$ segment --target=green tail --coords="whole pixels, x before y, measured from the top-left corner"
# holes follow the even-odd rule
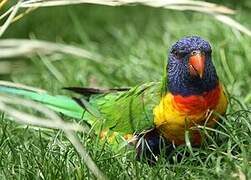
[[[74,99],[70,97],[58,95],[55,96],[43,91],[35,90],[29,87],[18,86],[12,83],[6,82],[0,83],[0,93],[16,95],[21,97],[39,102],[45,105],[55,111],[76,119],[82,119],[92,126],[97,134],[102,130],[110,129],[110,130],[124,134],[133,134],[154,127],[153,116],[153,108],[159,103],[160,95],[160,83],[148,83],[134,87],[129,90],[123,91],[118,91],[104,92],[99,93],[95,90],[96,94],[89,96],[88,101],[84,98]],[[83,90],[93,91],[93,89],[87,88]]]
[[[45,105],[51,109],[57,112],[59,112],[68,116],[74,118],[80,119],[83,115],[85,111],[75,100],[69,97],[65,96],[58,95],[56,96],[49,95],[48,93],[44,92],[39,92],[31,90],[8,86],[0,85],[0,93],[7,94],[15,95],[23,97],[27,99],[33,100],[41,103]]]

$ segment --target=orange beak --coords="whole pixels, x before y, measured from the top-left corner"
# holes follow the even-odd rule
[[[203,54],[199,51],[194,51],[191,54],[190,58],[189,56],[189,67],[190,75],[195,76],[199,76],[201,78],[203,77],[205,66],[205,55]]]

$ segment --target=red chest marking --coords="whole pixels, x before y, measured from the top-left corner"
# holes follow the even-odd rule
[[[205,111],[208,109],[212,109],[216,107],[218,103],[220,96],[220,89],[219,84],[216,88],[208,92],[206,92],[199,96],[197,95],[193,95],[185,97],[178,95],[173,96],[173,104],[176,109],[180,111],[185,112],[192,114],[194,114]]]

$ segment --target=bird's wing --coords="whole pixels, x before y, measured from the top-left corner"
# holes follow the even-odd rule
[[[160,97],[160,83],[148,83],[143,85],[132,88],[129,91],[116,93],[109,93],[104,95],[94,96],[90,98],[89,102],[91,106],[96,107],[100,113],[100,117],[102,117],[102,121],[96,119],[93,121],[99,129],[107,129],[107,128],[116,132],[127,133],[136,133],[154,126],[153,119],[153,108],[158,104]]]
[[[91,126],[100,137],[103,140],[105,140],[112,144],[112,148],[117,151],[131,143],[136,145],[137,148],[140,143],[138,138],[143,134],[147,133],[147,132],[155,127],[154,123],[153,110],[155,106],[159,103],[161,96],[161,83],[147,83],[142,85],[134,87],[127,91],[121,92],[116,92],[90,96],[88,103],[88,107],[89,106],[96,110],[94,113],[88,112],[84,114],[84,117]],[[86,100],[82,98],[78,99],[79,104],[83,104],[83,106],[86,110]],[[138,152],[141,154],[141,151]]]

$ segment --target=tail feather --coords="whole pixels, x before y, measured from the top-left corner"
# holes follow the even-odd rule
[[[88,97],[88,96],[98,94],[104,94],[112,92],[114,92],[127,91],[131,89],[127,87],[121,88],[115,88],[103,89],[93,88],[77,87],[66,87],[64,88],[63,89],[71,91],[76,93],[81,94]]]
[[[0,84],[0,93],[5,94],[15,95],[23,97],[27,99],[33,100],[41,103],[44,104],[55,111],[59,112],[73,118],[78,118],[78,119],[82,118],[83,115],[85,111],[86,110],[82,107],[72,98],[65,96],[58,95],[54,96],[50,95],[47,93],[43,91],[37,91],[29,89],[10,86]]]

